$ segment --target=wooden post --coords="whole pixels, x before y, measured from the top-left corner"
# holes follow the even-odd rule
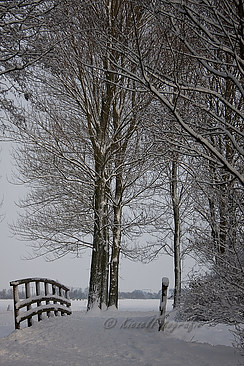
[[[52,294],[55,295],[56,295],[56,286],[54,285],[52,285]],[[58,316],[58,311],[56,310],[54,310],[54,315],[57,316]],[[58,302],[55,300],[52,302],[55,304]]]
[[[48,286],[49,288],[48,283],[49,282],[45,282],[45,295],[47,296],[49,293]],[[50,317],[51,312],[49,311],[47,311],[47,316]],[[46,305],[48,305],[50,303],[49,300],[46,300]]]
[[[36,294],[38,297],[41,293],[40,288],[40,281],[36,281]],[[38,314],[38,321],[42,320],[42,314],[40,314],[42,313]],[[41,301],[37,301],[37,307],[41,306]]]
[[[69,290],[66,289],[65,292],[65,298],[68,300],[70,300],[69,294]],[[71,305],[66,306],[69,308]]]
[[[15,329],[20,329],[20,322],[17,321],[17,318],[19,314],[19,308],[18,310],[17,303],[19,302],[18,285],[13,285],[13,291],[14,307],[14,311],[15,325]]]
[[[59,293],[58,293],[60,297],[64,297],[63,294],[62,287],[59,287]],[[61,312],[61,316],[64,316],[65,314],[62,310]]]
[[[64,297],[68,300],[70,300],[69,295],[69,290],[66,290],[64,291],[65,293]],[[71,305],[68,305],[69,308]]]
[[[167,277],[163,277],[162,280],[162,291],[160,303],[160,307],[159,308],[160,312],[159,329],[157,330],[164,330],[165,318],[166,309],[167,299],[167,292],[169,284],[169,280]]]
[[[26,282],[28,283],[25,283],[25,285],[26,299],[27,299],[31,297],[30,288],[30,282]],[[27,321],[28,327],[32,326],[32,317],[31,317],[27,319]],[[27,305],[27,311],[31,309],[31,305]]]

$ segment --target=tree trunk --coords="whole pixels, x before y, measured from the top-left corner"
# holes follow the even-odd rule
[[[174,297],[174,302],[173,307],[177,307],[180,303],[181,289],[181,266],[180,233],[180,207],[177,189],[178,188],[177,175],[177,161],[174,160],[172,163],[171,182],[171,195],[173,207],[174,229],[174,276],[175,280]]]
[[[110,281],[109,302],[109,306],[113,306],[114,305],[117,309],[118,307],[118,291],[119,283],[118,285],[119,275],[118,277],[119,271],[119,261],[120,257],[121,239],[121,221],[122,211],[121,204],[119,203],[114,205],[114,217],[113,238],[113,242],[111,258],[110,271]]]
[[[108,275],[109,253],[108,230],[107,219],[108,221],[107,210],[106,181],[104,177],[101,173],[100,164],[96,164],[97,173],[100,172],[99,177],[96,184],[94,198],[94,228],[93,247],[91,265],[90,279],[88,301],[87,309],[89,310],[97,305],[101,309],[108,304]]]
[[[113,306],[118,307],[119,275],[119,264],[121,244],[122,228],[121,229],[122,213],[122,203],[123,189],[122,185],[123,179],[123,163],[124,153],[123,148],[120,141],[120,134],[118,134],[118,141],[116,145],[117,153],[116,152],[115,167],[116,174],[115,189],[115,195],[113,203],[113,211],[114,215],[113,220],[113,241],[111,258],[110,271],[110,281],[109,302],[109,306]],[[120,118],[114,108],[114,113],[113,115],[114,119],[114,123],[115,131],[118,127]]]

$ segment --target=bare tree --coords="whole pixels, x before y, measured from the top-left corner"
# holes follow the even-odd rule
[[[61,24],[57,31],[48,33],[46,41],[56,45],[55,52],[42,59],[43,70],[38,65],[32,68],[23,85],[29,96],[25,113],[13,111],[13,122],[19,134],[20,148],[16,156],[22,179],[30,184],[32,190],[23,205],[26,209],[26,213],[16,227],[16,232],[29,240],[37,239],[37,254],[53,253],[55,258],[71,251],[78,253],[80,248],[91,248],[92,252],[88,309],[96,305],[102,308],[104,304],[117,306],[118,296],[118,280],[119,260],[121,252],[121,237],[123,229],[122,210],[132,199],[146,190],[146,186],[132,189],[135,185],[136,180],[142,177],[146,169],[146,156],[139,132],[139,125],[142,106],[150,102],[147,93],[136,93],[134,82],[112,71],[112,62],[108,56],[111,52],[111,38],[117,36],[116,30],[120,29],[118,35],[128,39],[126,35],[130,30],[129,24],[133,19],[130,14],[127,2],[114,1],[110,8],[111,2],[94,4],[74,1],[61,8],[58,18]],[[97,26],[91,29],[93,22],[100,25],[104,32],[109,27],[107,42],[102,49],[100,45]],[[124,57],[114,52],[112,59],[124,64]]]
[[[46,231],[44,235],[36,219],[29,236],[43,240],[40,248],[57,253],[65,253],[67,249],[76,251],[80,244],[92,249],[89,309],[94,303],[117,305],[118,273],[122,231],[132,225],[145,201],[135,209],[131,203],[132,198],[143,196],[147,187],[154,187],[150,194],[155,191],[155,170],[148,163],[148,151],[139,134],[143,113],[148,105],[154,109],[153,97],[160,102],[162,115],[176,128],[163,130],[161,142],[170,142],[170,156],[178,157],[171,160],[170,196],[175,220],[175,249],[178,254],[180,232],[179,223],[180,199],[176,176],[183,154],[187,154],[198,162],[207,161],[215,178],[212,187],[223,186],[222,193],[227,191],[231,184],[239,188],[243,183],[243,45],[243,2],[233,1],[232,7],[226,0],[220,5],[217,0],[176,1],[115,1],[79,2],[74,0],[62,6],[51,20],[52,24],[39,39],[45,40],[47,45],[55,45],[55,50],[42,59],[41,68],[37,66],[30,71],[35,75],[35,86],[31,85],[32,75],[27,73],[29,86],[24,82],[25,92],[35,109],[24,118],[14,110],[15,124],[25,140],[24,155],[31,161],[28,174],[26,169],[21,170],[26,179],[36,183],[39,190],[34,187],[29,203],[32,208],[41,203],[44,217],[45,210],[50,213],[49,220],[44,220]],[[81,214],[73,227],[71,218],[64,227],[61,220],[55,220],[55,226],[50,225],[50,218],[57,213],[72,212],[72,203]],[[153,218],[146,212],[137,227],[139,233],[143,225],[153,226]],[[221,243],[226,235],[225,214],[228,204],[221,212]],[[39,159],[39,155],[48,162],[42,175],[38,174]],[[130,224],[124,219],[123,210],[125,206],[131,209]],[[66,203],[59,205],[63,188],[68,189]],[[50,189],[56,179],[62,189]],[[61,231],[55,232],[54,228],[59,222]],[[51,192],[49,198],[45,201],[46,192]],[[211,199],[207,210],[211,213]],[[67,247],[63,246],[64,236]],[[32,149],[27,150],[28,143]]]
[[[0,97],[0,141],[9,139],[8,130],[8,118],[5,113],[15,108],[13,101],[19,97],[19,86],[18,82],[22,77],[27,68],[36,63],[52,49],[51,45],[47,45],[38,39],[44,31],[44,26],[49,20],[49,18],[59,2],[55,0],[37,0],[33,1],[21,0],[1,0],[0,5]],[[25,98],[28,99],[28,93],[24,93]]]
[[[1,44],[0,59],[1,94],[5,92],[9,91],[12,83],[9,78],[7,81],[6,77],[11,77],[15,81],[18,76],[19,72],[41,59],[46,54],[50,51],[51,47],[40,43],[37,38],[44,32],[44,26],[56,5],[56,1],[44,0],[31,1],[19,0],[8,0],[0,2],[0,42]]]
[[[120,43],[114,44],[114,48],[125,54],[130,61],[135,64],[136,73],[117,66],[120,72],[135,80],[150,91],[162,104],[162,108],[167,110],[179,125],[182,130],[194,143],[199,155],[211,160],[212,159],[229,172],[243,185],[244,180],[242,171],[243,161],[243,89],[242,85],[243,75],[243,27],[242,23],[243,11],[243,1],[224,2],[200,0],[192,2],[164,1],[160,0],[153,2],[145,1],[141,2],[131,1],[131,10],[135,17],[142,7],[148,15],[144,29],[134,21],[134,34],[137,40],[137,47],[129,50]],[[236,164],[221,154],[220,150],[211,141],[212,134],[224,136],[234,148],[239,157],[240,164]],[[236,120],[235,125],[231,125],[224,119],[219,116],[216,104],[219,100]],[[231,102],[218,88],[219,84],[231,84],[232,89],[235,93],[235,102]],[[179,54],[188,68],[188,73],[180,73],[177,62]],[[150,48],[144,46],[147,44],[148,33],[153,34]],[[201,116],[196,124],[196,118],[192,124],[192,114]],[[191,107],[182,110],[182,103],[188,102]],[[208,78],[215,76],[215,83],[208,84]],[[214,102],[210,104],[207,98],[211,98]]]
[[[17,86],[16,80],[19,76],[20,72],[37,61],[50,51],[50,46],[46,47],[37,41],[37,37],[42,31],[43,23],[47,21],[48,15],[55,9],[55,0],[37,0],[33,1],[19,0],[4,0],[0,2],[0,92],[0,108],[1,118],[0,128],[1,134],[0,139],[7,139],[4,115],[4,111],[13,108],[10,95]]]
[[[158,1],[153,2],[145,1],[141,2],[131,1],[131,10],[134,16],[134,35],[137,41],[135,48],[131,49],[117,42],[114,47],[126,56],[135,66],[136,72],[117,65],[118,72],[135,80],[148,90],[162,103],[162,113],[168,112],[168,117],[178,125],[175,136],[180,133],[184,140],[180,142],[171,138],[172,146],[179,151],[208,161],[214,172],[215,178],[214,194],[222,198],[218,207],[219,221],[217,252],[219,262],[228,262],[228,254],[231,246],[226,242],[231,225],[226,221],[228,208],[231,203],[229,192],[234,188],[235,195],[238,189],[242,192],[244,180],[243,173],[243,66],[244,61],[243,50],[243,1],[215,1],[201,0],[189,2],[185,1]],[[141,6],[148,15],[144,28],[137,24],[136,15],[141,10]],[[212,210],[212,226],[216,225],[214,218],[217,212],[210,199],[210,211]],[[238,227],[238,240],[236,244],[239,249],[240,239],[241,227]],[[151,44],[148,49],[148,34],[152,35]],[[238,261],[238,255],[229,260]],[[213,242],[210,251],[213,255]],[[239,266],[238,273],[243,272]],[[179,61],[184,65],[183,70]]]

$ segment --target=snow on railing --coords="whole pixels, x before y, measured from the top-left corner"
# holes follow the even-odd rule
[[[166,309],[167,301],[167,292],[169,284],[169,280],[167,277],[163,277],[162,280],[162,291],[161,296],[159,309],[160,313],[159,325],[159,329],[157,330],[164,330],[165,320]]]
[[[20,329],[20,323],[25,320],[27,320],[28,327],[32,325],[32,317],[36,315],[38,316],[38,321],[42,320],[42,315],[45,311],[50,318],[52,311],[56,317],[60,313],[63,315],[72,313],[70,309],[71,303],[69,296],[69,288],[53,280],[42,278],[27,278],[22,280],[11,281],[10,284],[13,288],[14,311],[15,325],[15,329]],[[19,286],[24,285],[26,299],[20,301],[19,296]],[[26,307],[26,311],[22,309]],[[34,307],[31,305],[35,304]]]

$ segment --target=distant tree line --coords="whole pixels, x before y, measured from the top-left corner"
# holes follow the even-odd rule
[[[134,290],[131,292],[124,292],[120,291],[119,294],[119,299],[160,299],[161,295],[161,290],[157,292],[153,292],[141,290]],[[83,288],[74,289],[76,288],[71,288],[70,293],[70,298],[73,299],[87,299],[88,297],[89,289],[87,288],[83,290],[81,289]],[[172,297],[174,293],[174,289],[169,289],[168,296],[170,298]]]
[[[157,292],[159,293],[152,292],[154,293],[140,290],[135,290],[131,292],[119,292],[119,298],[122,299],[159,299],[160,297],[161,291]]]
[[[135,290],[131,292],[119,292],[119,299],[160,299],[161,294],[161,290],[158,292],[152,292],[140,290]],[[73,288],[73,286],[70,290],[70,297],[72,300],[79,299],[87,299],[88,297],[89,289],[85,287],[84,291],[82,288]],[[10,299],[13,297],[12,293],[12,289],[4,289],[0,291],[0,299]],[[21,299],[25,298],[25,294],[23,290],[22,292],[19,292],[19,296]],[[169,289],[169,296],[170,298],[173,294],[173,290]]]
[[[141,290],[135,290],[131,292],[119,292],[119,299],[159,299],[160,297],[160,290],[158,293],[154,292],[149,292]],[[88,297],[89,289],[87,288],[83,290],[81,289],[83,288],[74,289],[76,288],[71,288],[70,293],[70,298],[73,299],[87,299]]]
[[[0,291],[0,299],[11,299],[13,297],[13,293],[12,289],[7,289],[9,290],[4,289]],[[19,298],[21,299],[25,298],[25,292],[23,291],[19,291]]]

